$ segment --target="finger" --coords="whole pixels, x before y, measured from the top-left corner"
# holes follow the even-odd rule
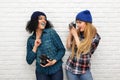
[[[39,64],[43,67],[47,67],[45,65]]]
[[[36,41],[37,43],[41,43],[40,39],[36,39]]]
[[[73,30],[76,30],[76,28],[72,27]]]
[[[51,61],[47,59],[48,63],[52,62]]]
[[[38,41],[37,41],[36,40],[37,44],[41,43]]]
[[[50,63],[46,63],[48,64],[44,65],[44,67],[50,66]]]

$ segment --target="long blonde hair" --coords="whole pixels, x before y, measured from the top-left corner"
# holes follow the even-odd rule
[[[71,57],[72,59],[75,55],[77,58],[78,60],[80,58],[80,54],[86,54],[90,51],[91,45],[93,38],[97,32],[96,28],[90,23],[86,23],[86,27],[85,27],[83,35],[84,35],[84,39],[81,41],[80,41],[78,49],[77,47],[76,56],[75,54],[75,45],[76,47],[75,43],[76,45],[75,39],[73,39],[72,44],[72,52]],[[80,31],[79,30],[77,31],[78,35],[80,35]]]

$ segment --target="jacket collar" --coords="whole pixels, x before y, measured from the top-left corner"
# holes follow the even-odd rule
[[[36,34],[37,33],[33,32],[32,37],[33,38],[35,39],[36,38]],[[48,33],[47,29],[44,29],[42,33],[42,34],[47,33]]]

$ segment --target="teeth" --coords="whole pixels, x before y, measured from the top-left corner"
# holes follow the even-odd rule
[[[45,23],[41,23],[42,26],[45,26]]]

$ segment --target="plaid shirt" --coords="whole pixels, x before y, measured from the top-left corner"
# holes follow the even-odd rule
[[[91,56],[94,52],[98,45],[101,38],[100,37],[97,33],[96,35],[93,39],[92,46],[91,45],[91,50],[86,54],[82,54],[81,53],[80,58],[78,61],[75,56],[72,60],[70,57],[68,58],[65,66],[65,69],[73,73],[74,74],[84,74],[86,71],[87,70],[89,69],[91,64],[90,65],[90,60]],[[84,38],[82,34],[80,37],[83,38]]]

